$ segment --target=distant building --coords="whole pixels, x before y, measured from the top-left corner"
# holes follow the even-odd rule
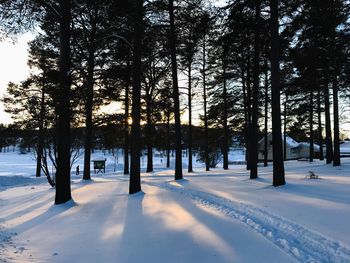
[[[309,158],[310,144],[306,142],[298,142],[288,136],[286,136],[286,159],[289,160],[295,160],[305,158]],[[269,133],[267,137],[267,141],[268,145],[267,149],[268,153],[267,157],[268,161],[272,161],[273,160],[272,147],[272,133]],[[265,139],[263,137],[258,143],[258,159],[260,160],[264,160]],[[316,159],[319,154],[320,149],[318,145],[314,144],[314,150],[315,156],[314,156]],[[284,149],[284,137],[282,133],[282,145]]]

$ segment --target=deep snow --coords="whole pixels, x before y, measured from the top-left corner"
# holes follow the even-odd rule
[[[72,194],[74,201],[60,206],[53,205],[54,192],[43,178],[33,178],[35,163],[29,155],[17,155],[13,153],[0,153],[0,262],[208,262],[350,262],[350,228],[348,223],[350,218],[350,159],[342,159],[343,165],[335,168],[317,160],[313,163],[294,161],[286,162],[287,186],[275,188],[271,186],[271,167],[259,167],[259,179],[251,181],[243,165],[231,165],[228,171],[216,169],[206,173],[199,162],[195,166],[195,172],[189,175],[184,171],[185,179],[174,182],[172,170],[160,169],[165,163],[158,160],[156,172],[142,175],[142,193],[128,196],[128,176],[122,175],[120,160],[117,172],[113,173],[114,167],[108,166],[108,173],[104,175],[94,175],[92,182],[84,182],[72,175]],[[313,171],[320,179],[307,179],[308,171]]]

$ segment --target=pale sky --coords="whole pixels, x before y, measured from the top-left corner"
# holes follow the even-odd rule
[[[27,33],[18,38],[15,44],[10,40],[6,40],[0,43],[0,97],[2,97],[6,90],[7,85],[9,81],[17,83],[21,81],[25,80],[29,73],[29,67],[27,66],[28,52],[28,42],[34,38],[33,34]],[[11,118],[8,114],[4,112],[4,108],[1,102],[0,104],[0,123],[4,123],[7,124],[11,122]]]

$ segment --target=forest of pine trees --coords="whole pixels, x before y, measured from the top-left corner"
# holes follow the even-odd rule
[[[2,99],[7,111],[13,115],[14,123],[10,128],[1,127],[0,149],[6,146],[6,134],[12,129],[31,131],[33,144],[37,152],[37,177],[43,172],[51,179],[44,168],[48,157],[55,160],[56,180],[50,183],[56,187],[56,205],[71,200],[70,180],[71,160],[74,156],[74,149],[84,148],[83,180],[90,180],[91,152],[96,144],[96,136],[103,130],[106,136],[104,148],[120,147],[124,149],[124,174],[130,174],[129,194],[141,192],[140,167],[140,154],[143,148],[147,150],[147,172],[153,172],[153,150],[157,148],[166,150],[168,168],[171,149],[175,151],[175,180],[183,179],[183,168],[193,173],[192,154],[196,149],[209,172],[213,159],[220,155],[224,170],[229,168],[228,152],[233,138],[238,138],[246,150],[246,160],[251,179],[258,178],[258,141],[264,137],[267,146],[267,134],[272,132],[273,164],[273,186],[285,185],[284,152],[283,137],[287,134],[296,139],[310,142],[309,162],[316,158],[314,144],[322,148],[318,157],[335,166],[341,165],[340,149],[342,110],[347,105],[350,94],[350,19],[350,2],[343,0],[288,1],[270,0],[241,1],[177,0],[74,0],[47,1],[31,0],[3,0],[0,5],[0,24],[2,37],[15,37],[30,30],[36,36],[29,44],[29,66],[34,69],[29,77],[20,83],[9,83],[6,94]],[[122,111],[106,113],[101,110],[114,102],[121,106]],[[182,167],[182,149],[188,149],[188,167]],[[264,164],[268,166],[266,147]]]

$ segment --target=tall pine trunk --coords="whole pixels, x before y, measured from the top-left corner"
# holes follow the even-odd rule
[[[91,178],[90,172],[91,154],[92,145],[93,129],[92,113],[93,109],[93,96],[94,80],[95,52],[94,45],[95,44],[91,43],[91,47],[89,47],[88,56],[88,69],[86,88],[86,101],[85,108],[86,122],[85,120],[86,127],[85,132],[84,155],[84,163],[83,180],[90,180]],[[91,41],[94,41],[95,37],[94,36],[94,28],[93,33],[91,37]]]
[[[205,163],[206,171],[210,171],[209,156],[209,144],[208,139],[209,141],[208,134],[208,128],[207,109],[207,103],[206,84],[206,35],[204,35],[203,40],[203,56],[202,61],[203,67],[202,71],[203,85],[203,90],[204,110],[204,137],[205,143],[204,141],[205,155]]]
[[[129,76],[125,86],[125,90],[124,107],[125,107],[124,112],[124,175],[130,174],[129,173]]]
[[[175,126],[175,147],[176,151],[175,168],[175,180],[183,179],[182,170],[182,145],[181,130],[180,107],[178,82],[177,69],[176,46],[176,37],[174,15],[174,11],[173,0],[169,0],[169,9],[170,27],[169,44],[171,52],[172,75],[173,83],[173,94],[174,104]]]
[[[189,173],[193,172],[192,157],[192,77],[191,73],[192,69],[192,61],[193,60],[189,59],[188,72],[188,99],[189,117],[188,144],[188,171]]]
[[[143,25],[143,0],[134,0],[135,8],[134,7],[135,16],[134,14],[133,35],[133,69],[132,76],[133,80],[132,99],[132,121],[130,141],[131,151],[130,181],[129,188],[129,193],[133,194],[141,191],[140,168],[140,144],[141,142],[140,137],[141,133],[140,128],[141,113],[140,115],[141,107],[141,89],[142,67],[141,55],[142,49],[142,41],[144,28]]]
[[[167,112],[167,143],[166,156],[167,154],[166,167],[169,168],[170,166],[170,112],[171,111]]]
[[[284,120],[283,124],[284,128],[283,135],[283,158],[285,162],[287,159],[287,108],[288,96],[289,95],[285,94],[284,111]]]
[[[70,53],[70,33],[71,11],[71,4],[70,0],[59,0],[60,10],[60,24],[59,29],[60,33],[59,37],[60,41],[60,48],[59,67],[60,71],[59,94],[59,100],[57,110],[58,110],[57,129],[57,156],[56,187],[55,204],[60,204],[65,203],[71,199],[70,170],[70,82],[70,66],[71,62]]]
[[[41,92],[40,112],[39,123],[38,137],[37,148],[37,162],[36,173],[36,177],[40,177],[41,175],[41,165],[43,152],[44,144],[44,126],[45,106],[45,85],[44,83]]]
[[[326,149],[326,163],[328,164],[332,162],[333,160],[333,148],[332,135],[331,128],[330,109],[329,90],[328,84],[326,81],[324,89],[325,107],[325,125],[326,135],[325,139]]]
[[[271,10],[271,19],[270,23],[271,37],[271,76],[272,98],[272,122],[273,154],[273,185],[276,186],[285,185],[285,175],[283,157],[281,126],[281,117],[280,94],[280,52],[279,29],[279,21],[278,23],[279,16],[278,12],[279,0],[270,0]]]
[[[322,115],[321,108],[321,94],[320,89],[318,89],[317,100],[317,104],[318,122],[318,134],[319,152],[319,158],[320,160],[324,160],[323,149],[323,143],[322,126],[322,122],[321,113]]]
[[[332,88],[333,86],[333,105],[334,125],[334,156],[333,165],[338,167],[341,163],[340,158],[340,150],[339,131],[339,115],[338,96],[338,81],[337,76],[334,76],[333,83]]]
[[[314,139],[313,122],[313,115],[314,110],[313,103],[313,91],[311,88],[310,93],[309,111],[309,137],[310,135],[309,144],[310,144],[309,151],[309,161],[312,162],[313,162],[314,156]]]
[[[261,2],[260,0],[256,0],[255,7],[255,33],[254,48],[253,71],[253,96],[252,101],[253,99],[252,106],[252,121],[249,139],[250,141],[250,160],[251,164],[250,169],[250,179],[256,179],[258,176],[258,171],[257,167],[258,159],[258,143],[257,139],[258,133],[258,119],[259,103],[258,99],[259,91],[259,78],[260,68],[259,63],[260,63],[259,59],[260,55],[260,22]]]
[[[228,117],[228,111],[227,90],[226,71],[226,62],[224,57],[223,62],[223,99],[224,103],[223,122],[224,131],[223,142],[223,150],[222,148],[223,154],[223,169],[226,170],[228,169],[228,123],[227,125]]]
[[[152,104],[150,95],[147,95],[146,101],[147,99],[146,106],[146,118],[147,122],[146,129],[147,134],[146,138],[147,150],[147,166],[146,171],[147,173],[152,172],[153,172],[153,136],[152,129],[153,131],[152,115],[151,117],[152,111],[151,106]]]
[[[265,167],[268,166],[268,103],[269,99],[268,92],[268,87],[269,83],[268,76],[268,67],[267,56],[265,59],[265,102],[264,123],[265,128],[264,131],[264,165]]]
[[[246,88],[246,93],[247,115],[248,119],[246,127],[246,157],[247,167],[246,165],[247,170],[250,170],[251,164],[250,148],[251,143],[250,138],[250,132],[252,128],[252,103],[251,96],[252,98],[251,92],[252,94],[251,83],[251,66],[250,55],[248,55],[247,60],[247,67]]]

